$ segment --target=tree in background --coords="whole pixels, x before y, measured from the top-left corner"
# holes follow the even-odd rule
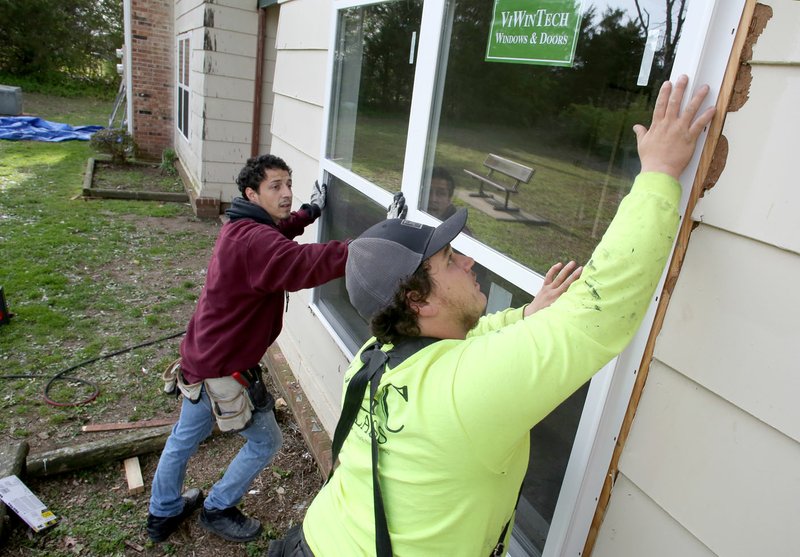
[[[123,42],[122,15],[122,4],[120,0],[0,0],[0,72],[14,76],[30,78],[42,82],[58,82],[70,77],[97,83],[112,83],[118,79],[114,70],[116,62],[115,49],[121,47]]]

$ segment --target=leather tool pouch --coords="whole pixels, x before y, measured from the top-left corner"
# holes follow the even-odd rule
[[[222,432],[237,432],[246,429],[252,422],[253,405],[247,393],[247,389],[232,377],[225,377],[205,379],[206,392],[211,400],[211,407],[219,428]]]
[[[181,360],[177,360],[175,367],[175,373],[176,385],[181,394],[191,402],[196,404],[199,400],[201,395],[201,391],[203,383],[201,382],[190,384],[186,383],[185,379],[182,374],[179,364]],[[166,389],[166,378],[165,380],[165,391]]]
[[[275,403],[274,396],[268,391],[264,382],[262,369],[259,365],[247,370],[244,374],[249,383],[248,392],[253,407],[258,411],[268,412],[274,408]]]
[[[163,392],[168,395],[174,395],[177,397],[179,392],[177,386],[177,378],[180,368],[180,357],[169,364],[164,371],[162,375],[162,379],[164,383]]]

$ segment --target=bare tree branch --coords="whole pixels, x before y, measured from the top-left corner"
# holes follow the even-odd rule
[[[634,0],[638,16],[639,23],[642,28],[646,37],[649,29],[650,15],[647,10],[642,10],[639,4],[639,0]],[[646,17],[646,21],[643,15],[643,11]]]

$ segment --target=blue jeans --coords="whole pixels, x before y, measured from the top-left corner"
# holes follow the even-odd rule
[[[210,435],[214,424],[214,419],[208,396],[203,388],[198,402],[194,403],[183,397],[180,418],[173,428],[161,455],[153,481],[149,510],[150,514],[160,517],[176,516],[183,510],[182,488],[189,459],[196,451],[200,443]],[[213,485],[204,503],[205,508],[211,510],[222,510],[237,505],[255,478],[270,462],[282,445],[282,434],[276,422],[274,411],[253,413],[253,420],[250,427],[238,433],[247,440],[227,469],[223,477]]]

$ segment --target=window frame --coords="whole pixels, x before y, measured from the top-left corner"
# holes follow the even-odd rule
[[[176,66],[176,95],[175,102],[176,128],[179,134],[188,141],[189,135],[191,91],[190,86],[191,64],[191,38],[190,33],[183,33],[176,36],[176,57],[177,61]]]
[[[627,411],[640,364],[647,345],[666,275],[665,269],[640,327],[628,347],[595,375],[591,381],[542,556],[547,557],[582,554],[620,429]],[[447,0],[425,0],[417,46],[417,58],[401,186],[409,205],[408,219],[434,226],[440,221],[417,208],[429,147],[430,128],[433,118],[440,45],[449,38],[450,28],[447,18]],[[709,106],[716,102],[746,0],[693,0],[688,3],[682,38],[674,61],[671,80],[683,73],[690,76],[690,94],[699,84],[708,83],[712,90],[704,105]],[[323,180],[331,173],[380,205],[387,206],[391,200],[391,193],[326,158],[335,62],[334,58],[340,10],[392,0],[334,0],[331,7],[329,44],[319,163],[319,179]],[[454,248],[473,257],[476,261],[532,295],[542,287],[543,277],[475,239],[461,233],[452,243]],[[683,219],[707,134],[708,127],[701,135],[693,157],[680,179],[683,191],[680,204],[680,214]],[[315,290],[310,308],[349,360],[355,356],[338,335],[337,324],[328,320]],[[513,539],[507,553],[512,557],[528,555]],[[426,141],[411,141],[422,136]]]

